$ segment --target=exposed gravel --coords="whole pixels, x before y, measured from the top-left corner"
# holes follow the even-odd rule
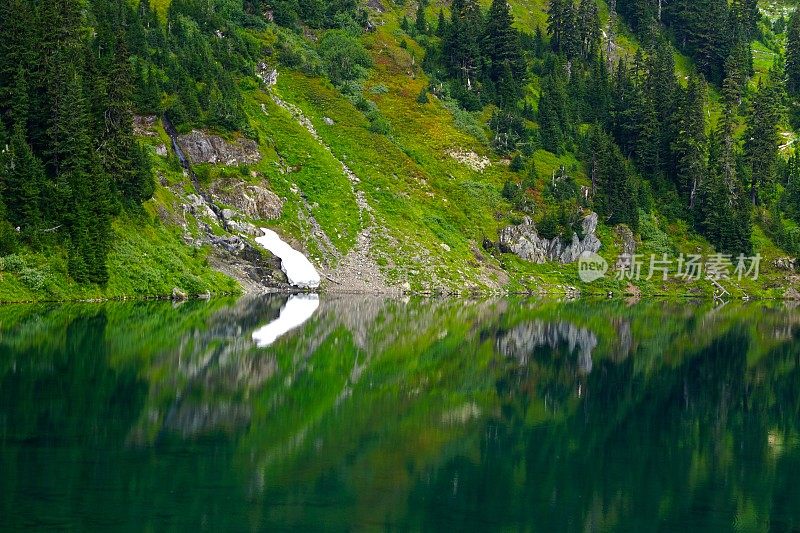
[[[314,230],[310,237],[316,240],[319,249],[327,252],[328,257],[318,262],[324,279],[323,287],[330,292],[358,292],[381,293],[397,292],[399,290],[390,286],[374,258],[373,237],[378,234],[385,235],[387,231],[377,223],[376,218],[363,190],[358,187],[361,181],[349,167],[335,156],[330,148],[321,138],[312,123],[297,106],[284,101],[272,91],[272,99],[279,106],[288,111],[297,122],[307,130],[316,141],[338,161],[350,183],[352,193],[358,205],[361,230],[357,237],[355,247],[343,256],[331,245],[330,240],[307,209],[309,220]]]

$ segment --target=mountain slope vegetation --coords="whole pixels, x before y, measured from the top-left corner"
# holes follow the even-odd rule
[[[215,271],[226,259],[218,244],[234,234],[246,250],[257,250],[251,233],[234,231],[222,211],[236,211],[225,192],[244,186],[267,189],[281,199],[281,213],[272,220],[242,212],[237,227],[273,227],[312,258],[332,289],[443,291],[488,290],[559,292],[580,284],[575,265],[524,262],[499,243],[503,228],[531,222],[543,239],[582,237],[582,220],[593,211],[599,215],[600,254],[612,264],[627,245],[621,235],[633,234],[638,254],[761,254],[762,278],[726,283],[732,296],[783,296],[798,284],[787,259],[800,250],[800,159],[793,153],[800,81],[800,17],[789,7],[746,0],[659,1],[531,0],[504,1],[316,0],[37,0],[2,0],[0,27],[0,227],[0,301],[166,295],[176,288],[191,294],[236,291],[236,282]],[[162,118],[174,123],[176,134],[216,135],[229,144],[254,142],[260,156],[256,162],[191,161],[192,169],[183,168]],[[711,294],[717,289],[703,278],[692,282],[606,280],[580,289],[600,293]],[[211,199],[211,213],[192,203],[199,197]],[[146,128],[133,127],[143,117],[154,117]]]

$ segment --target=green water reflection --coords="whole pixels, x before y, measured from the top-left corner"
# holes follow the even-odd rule
[[[285,296],[209,302],[0,307],[0,528],[174,530],[351,529],[554,530],[798,529],[800,519],[800,313],[782,304],[639,303],[548,302],[532,300],[397,300],[348,296],[287,303]]]

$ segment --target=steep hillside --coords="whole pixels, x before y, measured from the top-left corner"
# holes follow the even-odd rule
[[[200,294],[287,287],[278,262],[254,241],[263,226],[275,229],[289,242],[306,253],[323,275],[323,289],[354,291],[527,291],[556,293],[711,295],[721,289],[707,280],[614,279],[612,275],[588,285],[580,281],[575,258],[599,239],[599,254],[613,266],[621,252],[680,255],[746,252],[763,256],[760,280],[722,281],[731,297],[794,295],[797,282],[786,246],[796,226],[786,210],[776,212],[766,201],[754,208],[746,246],[731,245],[687,201],[668,170],[648,172],[640,159],[638,137],[631,139],[629,152],[611,119],[608,138],[596,136],[604,118],[592,106],[593,80],[603,78],[617,92],[615,76],[655,55],[653,44],[603,1],[595,4],[596,36],[579,58],[553,54],[554,40],[547,32],[549,4],[542,0],[510,1],[525,79],[507,91],[515,96],[505,104],[503,75],[486,66],[486,78],[466,79],[466,93],[447,66],[448,36],[439,31],[437,19],[453,20],[450,2],[403,2],[372,0],[365,4],[333,2],[324,10],[314,2],[223,2],[192,0],[135,4],[123,18],[130,21],[124,29],[114,28],[114,1],[96,0],[72,30],[86,51],[103,50],[103,38],[120,50],[96,66],[84,61],[87,99],[91,101],[92,75],[113,87],[116,73],[130,67],[131,94],[115,106],[128,106],[137,145],[144,146],[153,194],[129,198],[115,176],[120,164],[109,158],[87,166],[110,177],[120,207],[86,217],[111,217],[109,238],[98,236],[84,245],[75,217],[49,212],[48,179],[57,184],[63,171],[44,141],[58,119],[31,113],[15,146],[20,74],[6,78],[0,89],[7,172],[3,234],[8,246],[0,250],[0,301]],[[753,71],[733,120],[739,164],[746,160],[742,138],[748,125],[748,104],[769,80],[773,61],[783,49],[783,38],[766,18],[752,41]],[[41,214],[33,223],[15,203],[10,162],[18,155],[26,134],[34,156],[42,160]],[[632,188],[617,191],[595,182],[591,143],[607,146]],[[78,246],[97,246],[108,241],[107,276],[82,278],[74,259]],[[700,133],[717,132],[725,111],[722,83],[711,83],[703,97]],[[680,93],[691,91],[696,67],[689,50],[678,51],[673,34],[662,45],[668,48]],[[541,101],[565,97],[572,125],[560,124],[564,138],[553,146]],[[779,120],[784,158],[791,155],[794,136],[787,117]],[[519,252],[534,239],[546,239],[542,258]],[[107,129],[90,130],[92,142],[105,147]],[[626,202],[620,194],[631,194],[630,218],[620,217],[619,207]],[[12,58],[30,46],[24,42],[5,44]],[[780,206],[784,187],[779,185],[769,200]],[[31,93],[41,80],[31,66]],[[3,0],[7,14],[17,7],[17,0]],[[593,65],[607,65],[609,72],[601,75]],[[500,4],[485,0],[484,11]]]

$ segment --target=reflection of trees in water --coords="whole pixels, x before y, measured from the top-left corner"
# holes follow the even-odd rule
[[[403,301],[342,297],[326,300],[308,323],[263,351],[253,345],[250,332],[277,316],[285,296],[214,307],[191,303],[177,309],[165,304],[110,305],[88,312],[37,311],[10,329],[0,323],[0,402],[18,417],[1,422],[27,436],[67,428],[107,446],[126,441],[186,450],[212,439],[214,454],[205,459],[190,454],[194,471],[181,471],[173,486],[223,474],[242,491],[255,478],[250,504],[274,519],[309,525],[288,507],[263,509],[271,502],[288,502],[298,493],[338,503],[340,526],[355,516],[418,529],[423,526],[461,527],[536,525],[538,529],[651,529],[660,518],[667,529],[686,524],[701,527],[769,518],[778,526],[798,525],[800,502],[793,484],[800,460],[796,446],[800,413],[800,343],[796,315],[728,307],[703,316],[643,306],[633,309],[569,303],[552,312],[500,302]],[[155,464],[125,476],[141,480],[140,498],[164,481]],[[160,470],[191,461],[186,455],[157,463]],[[225,506],[219,507],[215,524],[224,524]],[[199,495],[192,503],[199,514],[205,512]],[[168,494],[157,506],[168,508]],[[76,398],[65,407],[63,397]]]
[[[735,522],[747,527],[771,519],[773,525],[796,527],[800,521],[800,499],[791,474],[800,463],[798,448],[782,447],[782,455],[776,455],[776,443],[797,439],[800,420],[799,339],[771,351],[760,364],[748,369],[746,356],[754,339],[734,328],[694,353],[687,353],[679,366],[663,366],[647,376],[637,373],[633,358],[618,362],[602,358],[587,379],[580,400],[572,384],[580,375],[568,357],[559,354],[559,343],[542,358],[536,351],[519,361],[531,369],[526,381],[520,379],[520,367],[512,367],[498,378],[497,387],[505,404],[499,418],[489,422],[497,437],[483,441],[479,462],[455,460],[440,469],[420,500],[432,516],[440,504],[449,508],[480,509],[471,519],[497,525],[535,524],[541,530],[624,528],[634,530],[651,530],[656,523],[670,530],[685,525],[728,528]],[[572,391],[572,403],[561,397],[563,410],[550,418],[536,422],[537,401],[541,403],[560,386],[561,392]],[[453,497],[449,482],[457,476],[462,494]],[[524,385],[534,382],[539,396],[524,393]],[[540,346],[540,335],[533,335],[533,345]]]

